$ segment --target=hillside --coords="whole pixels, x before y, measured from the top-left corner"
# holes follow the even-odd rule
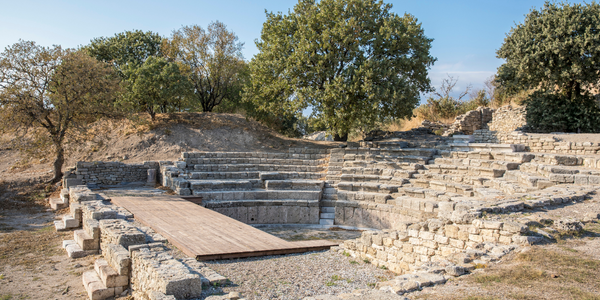
[[[176,113],[172,114],[157,115],[155,122],[151,122],[144,116],[137,120],[102,120],[93,125],[87,134],[89,138],[84,142],[71,142],[67,148],[65,168],[72,166],[78,161],[121,161],[127,163],[133,163],[154,160],[177,160],[184,151],[246,151],[285,152],[291,147],[304,147],[325,148],[338,146],[336,142],[319,142],[285,137],[255,121],[249,120],[238,114],[190,113]],[[27,159],[12,149],[0,149],[0,178],[4,180],[49,176],[51,172],[52,155],[42,159]]]

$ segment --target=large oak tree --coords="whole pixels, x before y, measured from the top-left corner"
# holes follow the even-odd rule
[[[391,5],[375,0],[301,0],[289,14],[267,13],[267,19],[263,26],[261,37],[256,43],[259,52],[250,62],[251,85],[245,93],[246,98],[266,114],[297,114],[309,107],[320,126],[325,126],[340,140],[345,140],[350,130],[354,128],[366,129],[387,118],[398,118],[412,115],[412,111],[419,102],[420,93],[430,91],[430,81],[427,76],[428,70],[436,59],[429,55],[432,39],[426,38],[420,24],[414,16],[406,14],[402,17],[390,12]]]

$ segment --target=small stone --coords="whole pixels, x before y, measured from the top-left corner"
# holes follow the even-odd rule
[[[228,299],[233,300],[237,300],[241,298],[241,294],[238,292],[230,292],[227,297]]]
[[[463,267],[454,265],[449,265],[451,266],[447,266],[445,269],[446,274],[456,277],[463,275],[465,273],[465,269]]]

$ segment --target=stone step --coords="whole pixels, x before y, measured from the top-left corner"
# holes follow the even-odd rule
[[[244,171],[240,172],[190,172],[190,179],[199,179],[203,180],[207,179],[212,180],[221,180],[244,179],[276,180],[288,180],[292,179],[309,180],[316,180],[327,176],[323,173],[313,172],[275,172]]]
[[[365,175],[384,176],[388,176],[400,178],[410,178],[417,173],[417,170],[410,170],[390,168],[374,168],[352,167],[346,167],[341,170],[341,174],[344,175],[352,174],[353,175]]]
[[[320,208],[321,213],[335,213],[335,207],[325,207],[325,206]]]
[[[426,173],[437,174],[452,174],[472,176],[476,176],[488,178],[497,178],[502,177],[507,170],[505,169],[497,169],[481,167],[467,166],[445,165],[441,165],[436,164],[432,165],[427,165],[428,169]]]
[[[321,180],[266,180],[265,183],[265,190],[303,190],[322,191],[324,186],[325,182]]]
[[[350,182],[342,181],[337,184],[338,191],[352,191],[361,192],[378,193],[389,194],[398,192],[398,189],[401,188],[401,185],[394,185],[374,183],[362,182]]]
[[[64,227],[67,229],[77,228],[81,225],[80,224],[79,220],[69,215],[64,215],[62,218],[62,222],[64,223]]]
[[[522,163],[531,161],[536,155],[530,153],[516,152],[502,152],[480,151],[470,151],[466,152],[448,151],[440,151],[440,156],[446,158],[463,159],[467,158],[471,159],[492,160],[496,160],[501,161]]]
[[[446,192],[444,192],[432,189],[426,188],[422,188],[412,187],[410,188],[403,188],[403,192],[408,196],[412,198],[433,199],[437,198],[446,194]]]
[[[323,200],[336,200],[338,199],[338,195],[336,194],[323,194],[322,197]]]
[[[109,264],[105,259],[97,259],[94,264],[94,269],[104,285],[108,287],[120,288],[121,292],[129,285],[129,277],[124,275],[119,275]]]
[[[75,240],[64,240],[62,246],[66,251],[69,258],[78,258],[85,257],[85,256],[97,254],[99,252],[96,250],[83,250]]]
[[[506,194],[510,195],[515,194],[526,193],[535,191],[538,188],[522,186],[524,185],[516,181],[509,180],[505,178],[499,178],[489,182],[491,188],[494,188],[500,190]]]
[[[355,182],[376,183],[394,185],[401,186],[409,182],[408,178],[395,177],[391,176],[375,175],[366,175],[346,174],[342,174],[339,181],[346,182]]]
[[[194,196],[198,196],[203,197],[203,200],[215,200],[219,201],[242,200],[255,200],[259,199],[270,200],[282,200],[286,199],[307,200],[320,200],[322,191],[298,190],[253,190],[249,191],[193,191]]]
[[[401,207],[415,211],[420,211],[430,213],[436,213],[439,206],[440,201],[430,198],[417,198],[409,196],[403,196],[399,197],[389,202],[396,206]]]
[[[57,220],[53,222],[55,227],[55,229],[57,232],[66,231],[68,230],[65,226],[64,222],[61,220]]]
[[[495,160],[487,160],[467,158],[462,159],[446,158],[437,158],[433,163],[440,165],[448,165],[476,167],[488,168],[492,169],[515,170],[519,168],[520,163]]]
[[[199,191],[222,190],[250,190],[254,188],[260,188],[263,182],[259,179],[247,180],[238,179],[240,180],[235,180],[189,180],[190,188],[194,191]]]
[[[92,238],[88,233],[83,230],[78,230],[74,231],[74,239],[82,250],[96,250],[100,249],[100,243],[99,245],[100,240]]]
[[[94,270],[90,270],[83,273],[82,278],[83,284],[86,291],[90,300],[101,300],[109,298],[113,298],[116,294],[115,293],[115,287],[107,287],[102,281],[98,274]]]
[[[387,203],[387,201],[393,198],[391,194],[374,193],[364,192],[351,191],[347,191],[339,190],[338,193],[338,200],[345,201],[363,201],[379,203]]]
[[[410,166],[414,164],[426,164],[431,158],[431,156],[402,156],[394,157],[372,156],[359,156],[355,155],[353,156],[347,155],[347,159],[345,156],[343,167],[358,167],[385,168],[391,166],[397,169],[405,168],[410,169]],[[353,164],[349,163],[356,162]]]
[[[523,172],[524,171],[509,171],[504,175],[505,180],[514,181],[524,185],[528,187],[535,187],[541,189],[554,185],[554,183],[548,178],[544,176],[540,176],[539,174]]]
[[[320,225],[334,225],[334,219],[320,219],[319,222]]]
[[[457,193],[465,196],[470,197],[474,196],[473,186],[461,184],[443,182],[441,181],[430,181],[429,184],[429,188],[439,191],[446,192]]]
[[[243,179],[260,179],[260,172],[257,171],[245,172],[193,172],[193,171],[189,173],[190,179],[211,180],[222,180]]]
[[[189,159],[208,158],[255,158],[278,159],[304,159],[309,160],[322,159],[327,158],[330,154],[320,153],[291,153],[247,152],[183,152],[181,157],[185,160]]]
[[[192,167],[196,165],[218,164],[227,165],[250,165],[248,164],[257,165],[279,165],[302,166],[317,166],[329,163],[324,159],[314,160],[292,159],[280,159],[258,158],[199,158],[197,159],[190,159],[189,162],[186,162],[187,167]]]
[[[429,157],[434,155],[438,152],[436,149],[420,148],[354,148],[350,147],[344,149],[345,155],[377,155],[390,157],[409,156],[422,156]]]
[[[428,188],[429,184],[429,181],[438,181],[448,183],[469,185],[474,187],[481,186],[486,186],[488,182],[493,179],[483,177],[449,174],[433,174],[430,173],[426,174],[421,174],[418,178],[414,179],[410,179],[411,184],[415,186],[424,188]]]
[[[270,164],[195,164],[193,170],[203,172],[233,172],[250,171],[273,172],[313,172],[313,173],[325,171],[327,167],[323,166],[292,165]]]
[[[59,198],[48,198],[49,204],[52,210],[60,210],[68,207],[68,201],[66,204],[63,199]]]
[[[320,213],[320,218],[323,219],[334,219],[335,217],[335,213]]]

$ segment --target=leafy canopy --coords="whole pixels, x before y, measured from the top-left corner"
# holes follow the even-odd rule
[[[533,9],[526,17],[524,22],[511,29],[502,46],[497,52],[497,57],[507,60],[498,70],[498,82],[511,93],[526,90],[536,90],[526,98],[528,125],[537,130],[544,131],[600,132],[600,110],[590,91],[599,87],[600,79],[600,5],[595,2],[588,4],[551,3],[547,1],[540,10]]]
[[[588,4],[575,4],[546,2],[540,10],[533,9],[526,17],[523,24],[517,24],[507,35],[502,46],[497,52],[497,57],[507,60],[498,70],[498,79],[503,86],[509,87],[513,91],[528,89],[556,90],[570,98],[574,95],[579,95],[582,89],[586,89],[598,86],[600,66],[600,5],[595,2]]]
[[[74,130],[83,128],[100,117],[110,115],[113,110],[115,96],[119,87],[119,78],[112,67],[95,59],[80,51],[65,50],[58,46],[50,48],[40,46],[28,41],[21,41],[4,49],[0,56],[0,131],[16,134],[19,138],[14,139],[12,143],[22,143],[16,147],[27,150],[22,147],[31,147],[38,152],[46,152],[51,148],[54,153],[54,182],[58,181],[62,176],[62,166],[64,162],[64,146],[66,137],[74,133]]]
[[[406,13],[403,17],[390,12],[391,5],[376,0],[301,0],[287,16],[281,13],[267,13],[267,19],[263,26],[260,40],[255,43],[260,51],[250,62],[250,85],[245,93],[246,99],[255,103],[265,115],[288,115],[298,114],[304,109],[311,107],[315,121],[343,139],[353,127],[366,129],[387,118],[398,118],[412,115],[412,109],[419,103],[419,93],[431,90],[427,72],[436,59],[429,55],[432,39],[427,38],[416,18]]]
[[[191,85],[186,75],[181,72],[179,67],[176,63],[167,61],[166,58],[150,56],[141,66],[137,67],[128,65],[124,69],[124,73],[129,79],[129,83],[126,87],[128,92],[124,96],[124,106],[130,106],[134,109],[140,111],[144,111],[150,114],[153,121],[157,112],[166,113],[175,111],[187,106],[188,95],[191,90]]]
[[[162,56],[161,46],[164,39],[158,34],[150,31],[146,32],[139,30],[133,31],[126,31],[122,33],[118,33],[113,37],[102,37],[93,39],[90,44],[84,48],[87,53],[93,57],[101,61],[113,63],[122,76],[123,74],[123,68],[128,65],[133,65],[133,67],[140,67],[149,57],[156,56]]]
[[[197,25],[185,26],[178,30],[174,31],[165,51],[178,62],[188,67],[189,79],[193,86],[193,98],[202,108],[203,112],[210,112],[224,101],[239,98],[239,92],[244,81],[243,73],[246,65],[241,52],[244,44],[238,41],[238,37],[221,22],[217,21],[210,24],[206,30]]]

